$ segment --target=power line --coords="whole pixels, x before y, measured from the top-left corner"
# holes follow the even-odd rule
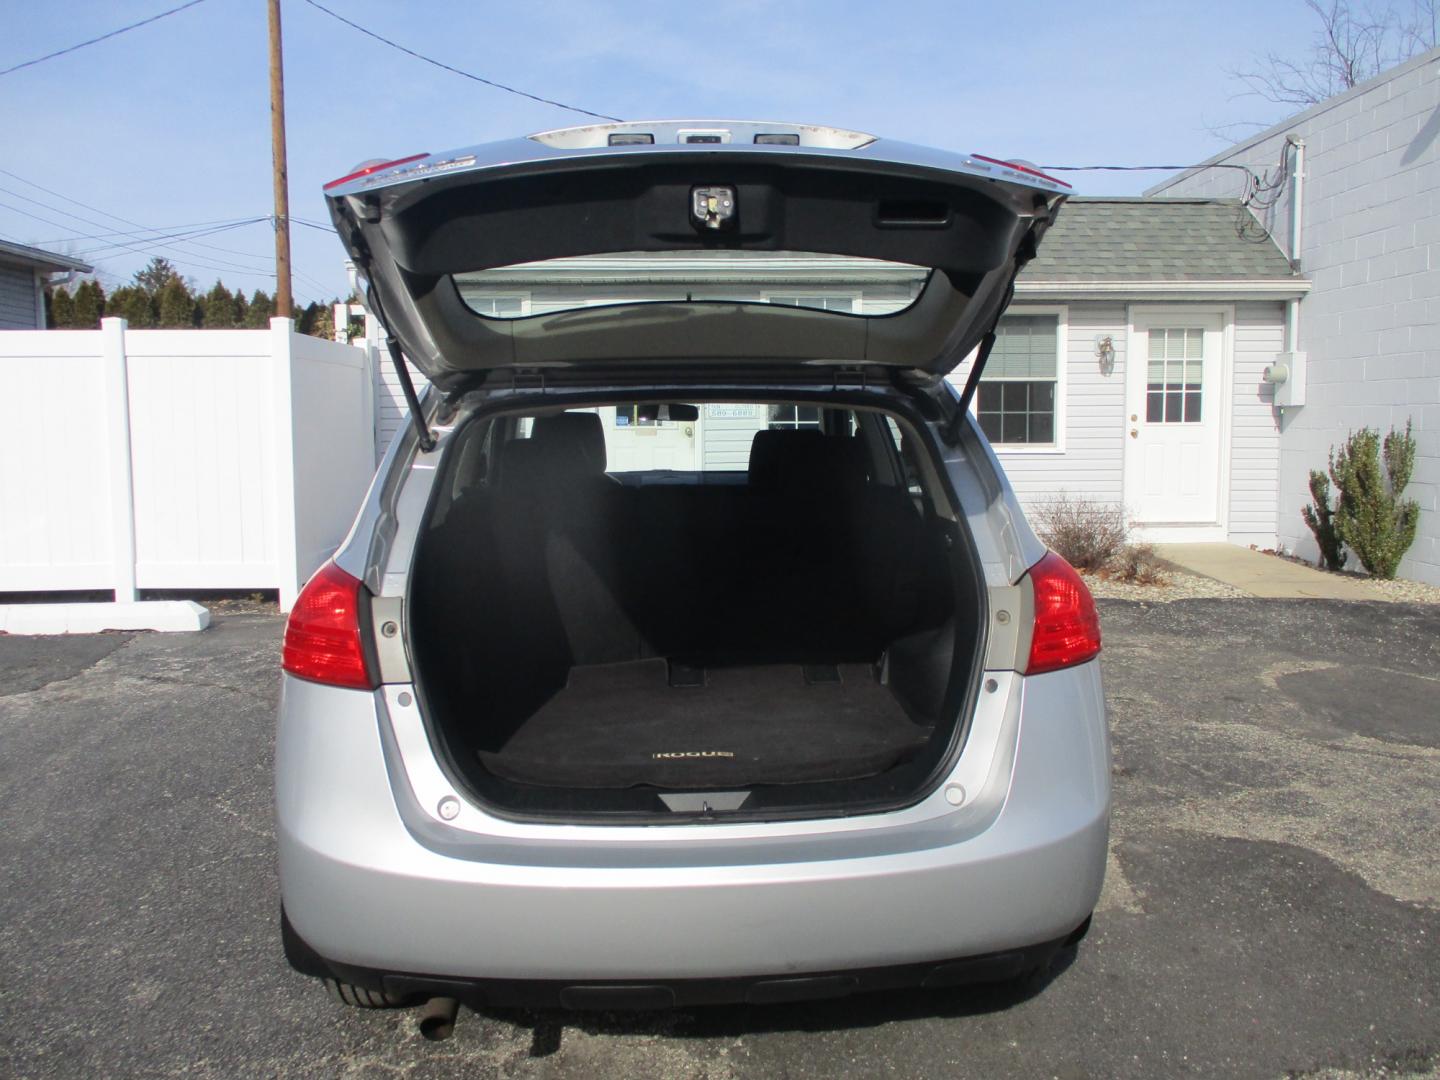
[[[215,265],[190,257],[177,256],[171,261],[182,266],[214,271],[221,274],[238,274],[242,276],[260,277],[268,279],[273,277],[273,271],[238,267],[233,264],[229,267]],[[78,231],[69,226],[10,204],[0,201],[0,208],[6,209],[49,225],[72,232]],[[129,244],[110,245],[134,254],[154,256],[155,250]],[[317,296],[322,296],[329,290],[320,285]],[[266,218],[258,218],[248,224],[269,220]]]
[[[1197,165],[1045,165],[1038,167],[1047,172],[1070,171],[1102,171],[1121,172],[1138,171],[1197,172],[1210,169],[1228,169],[1242,172],[1245,178],[1236,218],[1236,232],[1241,238],[1258,242],[1269,241],[1271,237],[1265,226],[1257,220],[1260,215],[1273,209],[1279,202],[1289,178],[1288,144],[1282,151],[1281,160],[1273,178],[1269,170],[1262,173],[1248,165],[1231,163],[1212,163]]]
[[[18,198],[47,210],[90,225],[104,228],[106,224],[47,203],[4,187],[0,187],[0,192]],[[185,249],[165,237],[137,236],[132,235],[131,239],[156,247],[179,251],[188,254]],[[134,245],[121,242],[110,242],[91,250],[100,251],[109,248],[120,248],[132,251],[138,250]],[[213,260],[236,270],[245,271],[256,271],[255,267],[233,262],[232,260],[217,259]],[[58,225],[77,234],[76,239],[84,239],[83,235],[72,226]],[[244,223],[248,224],[265,219],[255,218]]]
[[[180,240],[188,240],[196,236],[209,236],[269,220],[263,217],[249,218],[207,229],[152,236],[141,236],[132,238],[138,243],[152,244],[161,247],[176,247],[169,241]],[[124,246],[124,242],[104,241],[93,247],[86,248],[77,254],[81,257],[92,255],[111,249]],[[219,263],[233,266],[238,270],[268,272],[267,267],[254,267],[225,260],[215,260]],[[84,241],[88,239],[99,239],[77,236],[69,239],[73,241]],[[183,255],[191,253],[182,250]]]
[[[620,122],[620,118],[578,107],[530,93],[463,70],[429,57],[381,35],[343,16],[314,0],[304,0],[308,5],[368,36],[403,53],[439,68],[494,88],[540,103],[599,119]]]
[[[268,216],[195,223],[197,230],[192,236],[178,235],[172,238],[184,243],[166,243],[173,237],[141,235],[172,230],[177,233],[192,226],[150,227],[63,194],[1,167],[0,173],[56,198],[109,218],[135,227],[135,234],[124,231],[68,237],[72,240],[102,239],[117,236],[128,236],[142,243],[151,243],[187,254],[195,254],[189,249],[197,247],[259,261],[269,265],[261,269],[207,256],[215,262],[226,263],[233,271],[259,276],[273,276],[273,256],[255,253],[204,242],[193,237],[206,235],[211,231],[226,231],[230,227],[239,227],[273,220]],[[105,224],[4,188],[0,190],[57,213],[103,228]],[[293,272],[323,294],[330,290],[316,278],[295,268]],[[116,247],[134,252],[134,247],[120,242],[93,249],[98,252],[106,247]],[[202,263],[194,263],[203,268],[224,272],[225,268]],[[225,226],[214,230],[203,230],[198,227],[208,225]],[[56,226],[78,234],[70,225]]]
[[[233,225],[269,219],[264,217],[237,219],[218,219],[209,221],[143,228],[135,230],[124,230],[71,237],[62,237],[51,240],[38,240],[33,242],[37,246],[44,247],[50,244],[74,240],[100,240],[115,237],[132,237],[136,239],[145,239],[144,233],[169,234],[179,236],[188,235],[192,232],[199,234],[213,227]]]
[[[1212,164],[1203,166],[1191,165],[1089,165],[1085,166],[1065,165],[1042,165],[1038,167],[1043,171],[1173,171],[1197,170],[1207,168],[1224,168],[1240,170],[1254,176],[1254,172],[1249,166],[1234,164]]]
[[[83,48],[109,39],[144,26],[202,3],[204,0],[188,0],[188,2],[131,24],[65,48],[12,66],[0,71],[0,77],[76,51]]]
[[[48,188],[6,169],[0,168],[0,173],[54,197],[114,220],[133,226],[137,229],[146,232],[162,231],[107,211]],[[273,256],[243,251],[236,249],[201,243],[196,241],[195,246],[237,255],[247,258],[268,261],[272,260]],[[57,208],[50,208],[62,213],[67,213]],[[81,220],[85,220],[77,215],[69,215]],[[221,224],[221,222],[214,222],[205,224]],[[187,226],[173,226],[177,229]],[[113,235],[124,235],[118,232]]]
[[[4,202],[0,202],[0,207],[14,212],[60,229],[76,232],[72,227]],[[201,262],[194,259],[178,259],[174,260],[183,264],[221,272],[225,272],[225,268]],[[148,255],[153,255],[154,251],[134,245],[124,244],[111,245],[135,254]],[[260,275],[259,271],[246,271],[245,272]]]

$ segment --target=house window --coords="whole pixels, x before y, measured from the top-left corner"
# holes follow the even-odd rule
[[[474,311],[483,316],[498,318],[518,318],[525,314],[527,297],[518,294],[508,295],[471,295],[464,297],[466,304]]]
[[[771,405],[769,409],[768,426],[772,429],[803,429],[808,428],[819,429],[821,422],[819,406],[791,405]]]
[[[766,294],[763,298],[765,302],[772,304],[801,307],[820,310],[855,313],[858,297],[854,295],[788,294]]]
[[[1150,423],[1198,423],[1202,421],[1204,335],[1203,328],[1153,328],[1148,331],[1148,350],[1146,420]]]
[[[1003,317],[997,327],[996,340],[980,382],[976,399],[976,414],[982,430],[991,442],[998,445],[1056,445],[1056,433],[1059,327],[1058,315],[1015,315]]]

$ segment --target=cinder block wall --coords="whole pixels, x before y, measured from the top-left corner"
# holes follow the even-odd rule
[[[1436,49],[1323,103],[1212,159],[1276,172],[1288,133],[1306,140],[1301,271],[1313,280],[1313,291],[1303,302],[1300,347],[1309,353],[1308,404],[1283,418],[1279,483],[1279,536],[1285,546],[1312,560],[1317,549],[1299,514],[1308,497],[1308,471],[1325,468],[1328,451],[1352,430],[1365,425],[1387,430],[1413,420],[1419,444],[1415,474],[1408,492],[1422,505],[1420,535],[1401,567],[1400,576],[1440,584],[1440,49]],[[1147,195],[1238,196],[1241,175],[1230,169],[1200,169],[1154,187]],[[1289,194],[1260,217],[1282,246],[1289,250]]]

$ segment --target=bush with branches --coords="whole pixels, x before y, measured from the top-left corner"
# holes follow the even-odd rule
[[[1311,489],[1316,504],[1303,510],[1305,520],[1315,534],[1327,565],[1337,569],[1343,566],[1344,554],[1334,547],[1327,551],[1327,544],[1344,543],[1371,575],[1385,579],[1394,578],[1401,560],[1417,536],[1420,508],[1415,500],[1402,498],[1413,472],[1416,446],[1409,420],[1403,433],[1393,429],[1382,439],[1377,429],[1367,428],[1351,433],[1345,444],[1330,452],[1329,477],[1338,493],[1334,508],[1329,505],[1329,487],[1318,472],[1311,474]]]
[[[1348,560],[1331,505],[1331,484],[1325,473],[1318,470],[1311,470],[1309,480],[1309,488],[1314,504],[1302,508],[1302,517],[1316,538],[1320,554],[1320,564],[1323,569],[1343,570]]]
[[[1165,567],[1152,545],[1143,543],[1127,543],[1109,567],[1110,576],[1122,582],[1141,585],[1161,585],[1169,582]]]
[[[1036,533],[1045,544],[1079,570],[1098,571],[1108,567],[1120,554],[1127,544],[1128,528],[1123,507],[1071,496],[1063,490],[1053,499],[1039,506],[1031,515]]]

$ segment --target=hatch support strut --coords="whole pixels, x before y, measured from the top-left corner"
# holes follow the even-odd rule
[[[1001,318],[1014,296],[1016,279],[1030,257],[1028,255],[1018,259],[1014,274],[1011,278],[1002,301],[989,329],[979,343],[974,361],[959,399],[956,411],[944,432],[944,437],[947,443],[954,445],[958,442],[962,426],[971,403],[977,393],[980,380],[997,336],[996,332]]]
[[[945,432],[945,440],[953,446],[958,440],[960,431],[970,405],[978,389],[978,385],[990,353],[996,341],[996,332],[993,326],[981,340],[971,369],[959,399],[956,410]]]
[[[397,341],[392,335],[388,340],[388,347],[393,366],[409,411],[421,451],[428,453],[435,448],[435,440],[428,428],[409,370]]]

